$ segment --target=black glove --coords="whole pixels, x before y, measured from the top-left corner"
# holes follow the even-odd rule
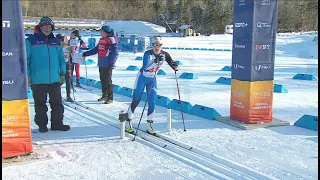
[[[171,62],[173,70],[178,71],[179,69],[178,65],[176,61],[172,61],[172,64]]]
[[[178,71],[179,69],[179,67],[178,66],[174,66],[174,71]]]
[[[154,61],[156,62],[154,63],[160,63],[158,62],[164,61],[164,56],[160,54],[158,55],[156,55],[156,57]]]

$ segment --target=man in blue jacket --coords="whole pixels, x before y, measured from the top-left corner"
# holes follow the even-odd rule
[[[26,42],[27,66],[28,82],[32,89],[35,106],[35,122],[39,127],[39,132],[43,133],[48,131],[47,125],[48,123],[48,119],[47,114],[48,108],[46,104],[47,98],[47,94],[49,94],[49,101],[51,109],[51,130],[69,131],[70,127],[69,125],[64,125],[63,122],[64,107],[62,103],[61,90],[60,86],[64,83],[64,78],[66,71],[66,65],[62,48],[60,41],[53,36],[54,25],[53,21],[48,17],[42,17],[39,24],[34,29],[34,34],[28,37],[25,42]]]

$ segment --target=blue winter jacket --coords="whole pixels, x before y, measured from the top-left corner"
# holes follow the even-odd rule
[[[66,65],[64,57],[63,49],[62,49],[60,41],[54,37],[53,32],[47,37],[43,35],[38,27],[36,25],[34,34],[28,37],[25,41],[26,45],[27,63],[27,73],[30,78],[32,84],[50,84],[60,82],[60,76],[65,75],[66,71]]]

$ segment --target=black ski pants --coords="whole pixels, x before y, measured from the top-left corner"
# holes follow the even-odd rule
[[[100,81],[101,81],[102,89],[102,97],[106,97],[109,100],[113,100],[113,90],[112,77],[112,73],[113,69],[110,67],[99,67]]]
[[[33,93],[33,97],[35,105],[35,117],[34,119],[36,124],[40,127],[42,127],[47,126],[48,122],[48,119],[47,114],[48,108],[46,104],[47,98],[48,93],[49,95],[49,103],[52,110],[51,111],[51,126],[59,127],[59,126],[63,125],[64,106],[63,106],[62,102],[61,91],[60,82],[55,82],[57,83],[49,84],[35,84],[31,86]]]

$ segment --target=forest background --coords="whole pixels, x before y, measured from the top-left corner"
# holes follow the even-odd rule
[[[203,34],[207,33],[218,34],[224,33],[225,26],[229,24],[233,24],[233,12],[234,0],[22,0],[22,12],[24,18],[48,16],[54,19],[85,20],[128,20],[145,21],[166,27],[168,32],[175,31],[182,25],[187,24],[191,25],[194,30]],[[318,31],[318,0],[278,0],[278,23],[277,28],[279,32],[317,31]]]

